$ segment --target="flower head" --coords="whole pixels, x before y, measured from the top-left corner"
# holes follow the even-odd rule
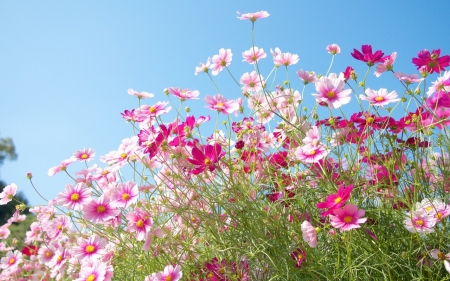
[[[335,209],[333,212],[334,215],[330,215],[330,222],[333,227],[339,228],[341,232],[350,230],[356,228],[360,228],[360,224],[361,224],[367,221],[367,218],[363,218],[365,211],[352,204],[344,205],[344,208],[340,209]]]
[[[83,218],[93,223],[103,223],[115,217],[120,214],[120,210],[113,208],[110,204],[109,197],[104,194],[97,199],[93,199],[89,204],[84,205],[83,209],[84,213]]]
[[[258,19],[265,18],[271,15],[266,11],[260,11],[260,12],[241,14],[240,12],[236,12],[242,16],[237,17],[239,18],[237,19],[244,20],[251,20],[249,21],[254,22]]]
[[[201,150],[195,146],[192,149],[192,158],[185,159],[192,164],[197,167],[190,172],[193,174],[197,174],[201,173],[204,169],[208,168],[211,171],[215,170],[220,159],[225,155],[225,151],[223,151],[221,146],[217,142],[213,145],[207,145],[203,146]]]
[[[60,205],[65,206],[66,208],[79,211],[83,209],[83,206],[91,201],[91,196],[92,190],[87,187],[85,183],[77,183],[75,186],[68,183],[65,187],[65,192],[62,192],[57,195],[57,204]]]
[[[0,205],[4,205],[11,201],[15,195],[17,191],[17,185],[13,183],[11,185],[7,185],[0,194]]]
[[[371,105],[376,106],[383,106],[389,103],[396,102],[398,102],[400,99],[395,91],[388,93],[387,89],[382,88],[381,87],[379,91],[375,91],[369,88],[368,87],[365,91],[365,95],[360,95],[360,99],[369,101]]]
[[[171,87],[167,89],[169,93],[177,97],[182,101],[183,101],[187,99],[198,99],[199,94],[200,94],[198,90],[183,89]]]
[[[221,48],[218,55],[214,55],[212,58],[212,65],[211,63],[210,67],[212,70],[212,75],[216,75],[226,67],[230,65],[232,60],[232,53],[230,49],[227,49]]]
[[[273,60],[276,66],[277,65],[283,65],[287,67],[287,66],[292,65],[298,63],[299,59],[298,55],[297,54],[285,53],[280,53],[275,56],[274,56]]]
[[[367,63],[367,65],[372,66],[376,63],[384,62],[385,58],[386,57],[383,57],[384,53],[380,50],[378,50],[374,53],[372,53],[372,49],[371,45],[363,45],[362,48],[362,53],[355,49],[353,51],[351,54],[355,59],[363,61]]]
[[[138,97],[138,99],[142,99],[155,97],[154,96],[154,94],[146,92],[142,91],[144,92],[138,92],[132,89],[128,89],[128,94],[134,96]]]
[[[208,57],[206,64],[202,63],[200,63],[200,66],[196,67],[195,74],[196,76],[199,73],[207,73],[209,70],[211,63],[211,59],[212,58]]]
[[[429,74],[430,72],[430,74],[434,72],[440,73],[442,71],[446,69],[444,68],[450,65],[450,56],[448,55],[447,55],[440,57],[440,49],[434,50],[430,53],[426,48],[418,53],[418,57],[412,59],[412,63],[416,65],[418,70],[419,68],[424,67]]]
[[[91,160],[95,157],[95,153],[93,149],[89,149],[85,148],[83,150],[79,150],[74,153],[73,156],[77,161],[85,161],[89,162]]]
[[[341,52],[340,47],[336,44],[331,44],[326,47],[326,49],[330,54],[335,55]]]
[[[420,209],[407,214],[405,219],[404,221],[404,225],[407,230],[413,233],[417,232],[420,233],[429,233],[434,232],[434,226],[436,225],[437,221],[437,220],[434,216],[429,213],[424,209]]]
[[[321,216],[326,216],[332,213],[335,209],[339,209],[350,197],[350,194],[353,188],[353,185],[346,186],[348,187],[341,186],[338,190],[336,194],[332,194],[328,196],[324,202],[321,202],[317,204],[317,208],[327,208],[330,209],[321,214],[323,215]]]
[[[384,62],[377,65],[376,67],[375,76],[377,77],[381,76],[382,73],[386,71],[390,71],[393,69],[393,65],[396,59],[398,53],[394,52],[392,54],[387,56],[384,58]]]
[[[205,96],[205,101],[210,105],[206,107],[224,114],[230,114],[238,110],[239,110],[239,103],[234,100],[228,100],[220,94],[218,94],[214,96]]]
[[[302,234],[303,238],[308,244],[311,248],[315,248],[317,245],[317,234],[315,229],[310,222],[305,220],[301,225]]]
[[[267,56],[263,49],[259,49],[258,47],[253,47],[248,50],[242,53],[242,55],[244,59],[243,61],[247,61],[249,64],[253,64],[263,58],[266,58]]]
[[[315,83],[317,94],[312,94],[315,98],[318,103],[325,103],[330,109],[334,108],[335,109],[340,107],[345,104],[349,103],[351,98],[351,90],[349,89],[344,90],[345,81],[340,77],[338,77],[335,73],[331,73],[328,77],[323,76]]]

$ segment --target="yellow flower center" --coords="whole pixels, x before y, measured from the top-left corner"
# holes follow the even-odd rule
[[[70,199],[73,201],[78,201],[79,199],[79,194],[75,193],[71,195]]]
[[[211,163],[211,160],[207,158],[204,160],[204,162],[207,166],[208,165]]]
[[[125,152],[121,154],[121,158],[124,159],[128,156],[127,155]]]
[[[218,102],[216,105],[217,107],[222,108],[224,107],[224,103],[222,102]]]
[[[164,279],[167,281],[172,281],[173,277],[169,275],[170,276],[168,276]]]
[[[86,279],[86,281],[94,281],[96,279],[94,274],[89,275]]]
[[[344,220],[345,223],[351,223],[353,220],[354,219],[350,216],[345,216],[343,220]]]
[[[48,250],[45,254],[46,257],[51,257],[52,255],[53,254],[49,251]]]
[[[330,97],[330,99],[335,97],[335,95],[334,91],[329,91],[326,95],[329,99]]]
[[[81,155],[81,159],[87,159],[88,157],[89,156],[85,153]]]
[[[122,195],[122,199],[126,201],[129,200],[130,196],[129,194],[125,193]]]
[[[140,228],[143,227],[144,223],[142,219],[140,219],[136,222],[136,226]]]
[[[334,199],[335,204],[337,204],[341,202],[342,200],[342,198],[340,197],[338,197]]]
[[[250,82],[249,85],[250,87],[254,87],[255,85],[255,83],[254,82]]]
[[[148,110],[150,114],[154,114],[156,112],[156,108],[153,106],[151,106]]]
[[[258,60],[257,59],[257,57],[256,56],[252,56],[251,60],[254,61]]]
[[[59,231],[62,230],[63,226],[62,225],[58,225],[57,228]]]
[[[316,150],[314,149],[310,151],[309,154],[310,156],[311,154],[311,156],[316,154]]]
[[[86,246],[85,250],[87,253],[91,253],[95,250],[95,246],[91,245],[87,245],[89,246]]]
[[[447,258],[445,254],[439,251],[437,255],[438,255],[438,259],[441,260],[446,260]]]
[[[433,206],[429,206],[424,209],[428,212],[429,212],[433,210]]]
[[[437,212],[435,216],[439,221],[443,216],[443,214],[439,212]]]
[[[61,255],[57,257],[57,261],[60,262],[62,261],[63,257],[62,255]]]
[[[104,212],[105,210],[105,206],[101,205],[100,204],[97,208],[97,212],[100,213]]]
[[[10,258],[9,261],[10,266],[11,265],[15,263],[16,261],[16,259],[14,258]]]
[[[374,118],[373,117],[368,117],[366,120],[368,124],[369,122],[369,124],[374,122]]]
[[[384,100],[384,98],[380,96],[378,96],[374,99],[379,102]]]
[[[303,256],[300,252],[298,255],[297,253],[297,258],[298,260],[302,260],[303,258]]]
[[[424,221],[420,219],[418,220],[416,220],[415,224],[419,226],[423,226],[424,225]]]

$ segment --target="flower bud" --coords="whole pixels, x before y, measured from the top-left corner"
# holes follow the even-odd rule
[[[190,110],[191,112],[190,107],[186,107],[185,110],[186,113],[190,112]]]
[[[32,178],[32,173],[31,172],[27,172],[26,175],[27,179],[31,180]]]

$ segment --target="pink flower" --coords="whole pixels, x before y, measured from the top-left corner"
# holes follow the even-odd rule
[[[420,69],[421,67],[425,67],[428,73],[430,73],[430,74],[434,72],[440,73],[442,71],[446,69],[444,68],[450,65],[450,56],[448,55],[447,55],[440,57],[440,49],[435,50],[434,49],[430,55],[430,53],[426,48],[418,53],[418,58],[413,58],[412,61],[417,67],[417,69]]]
[[[277,54],[273,59],[275,65],[283,65],[287,67],[287,66],[292,65],[298,63],[299,59],[298,55],[289,53],[279,53],[281,54]]]
[[[440,251],[436,249],[432,249],[434,250],[431,250],[430,254],[434,259],[442,261],[444,264],[444,266],[448,273],[450,273],[450,253],[446,254],[445,254]]]
[[[253,71],[249,74],[248,72],[243,74],[241,78],[240,79],[240,83],[244,85],[242,88],[245,91],[250,92],[248,91],[256,92],[262,89],[262,86],[264,83],[263,77],[260,75],[258,75],[256,71]]]
[[[334,215],[330,215],[330,222],[332,226],[336,228],[340,228],[340,232],[347,231],[357,228],[360,228],[360,224],[367,222],[367,218],[363,218],[365,211],[352,204],[347,204],[349,205],[345,205],[343,209],[336,209],[333,211]]]
[[[340,47],[336,44],[331,44],[326,47],[326,49],[330,54],[335,55],[339,53],[340,53]]]
[[[344,90],[345,81],[338,77],[335,73],[331,73],[328,77],[323,76],[315,83],[317,94],[312,94],[315,98],[318,103],[323,102],[327,104],[330,109],[335,109],[340,107],[345,104],[349,103],[351,99],[351,90],[349,89]]]
[[[395,71],[394,76],[401,81],[403,81],[407,84],[418,83],[425,79],[419,77],[418,75],[414,74],[407,75],[401,72],[396,72]]]
[[[353,188],[353,185],[346,186],[348,187],[341,186],[338,190],[336,194],[332,194],[328,196],[324,202],[321,202],[316,205],[317,207],[323,209],[323,208],[327,208],[330,209],[326,211],[321,214],[322,218],[332,213],[335,209],[339,209],[350,197],[350,194]]]
[[[310,163],[316,163],[318,162],[326,156],[328,155],[328,151],[324,146],[320,145],[319,145],[315,147],[306,146],[302,147],[298,147],[295,152],[296,159],[301,161],[301,162],[309,164]]]
[[[216,111],[221,112],[224,114],[230,114],[238,110],[239,110],[239,103],[233,100],[228,100],[224,98],[221,94],[218,94],[213,97],[211,96],[205,96],[205,101],[210,105],[206,107]]]
[[[65,186],[65,192],[62,192],[57,195],[57,204],[60,205],[65,206],[66,208],[78,211],[82,210],[84,205],[88,203],[92,200],[91,197],[92,190],[87,187],[85,183],[77,183],[75,186],[70,184]]]
[[[66,171],[66,168],[71,164],[76,161],[74,158],[68,158],[70,159],[63,160],[60,165],[53,167],[48,170],[48,175],[51,176],[52,176],[62,171]]]
[[[211,63],[211,59],[212,58],[208,57],[206,64],[200,63],[200,66],[198,67],[196,67],[195,74],[196,75],[199,73],[207,73],[209,70]]]
[[[379,91],[375,91],[369,88],[368,87],[365,91],[365,95],[360,95],[360,99],[369,101],[371,105],[376,106],[383,106],[389,103],[396,102],[398,102],[400,99],[395,91],[388,93],[387,89],[382,88],[381,87]]]
[[[9,251],[7,252],[5,257],[2,257],[0,263],[2,269],[5,269],[12,270],[18,267],[18,266],[23,260],[22,255],[23,257],[22,253],[17,250],[13,251],[15,252]]]
[[[136,207],[133,212],[131,212],[126,215],[126,219],[128,220],[128,230],[132,232],[136,232],[135,237],[137,241],[141,241],[144,240],[146,233],[148,233],[152,224],[152,222],[151,218],[149,214],[138,207]]]
[[[239,17],[238,18],[238,19],[243,20],[249,20],[253,22],[254,22],[258,19],[265,18],[269,16],[270,14],[266,11],[262,11],[254,13],[249,13],[243,14]],[[240,14],[242,13],[238,12],[236,13]]]
[[[105,281],[105,277],[107,273],[107,264],[99,260],[96,261],[92,263],[94,264],[91,266],[82,265],[80,272],[79,278],[74,280],[75,281]]]
[[[315,248],[317,245],[317,234],[315,229],[311,224],[311,223],[305,220],[301,225],[302,234],[303,238],[308,244],[311,248]]]
[[[435,199],[431,201],[430,199],[426,198],[421,201],[421,202],[416,204],[416,209],[421,209],[425,210],[428,214],[434,217],[438,221],[440,221],[450,215],[450,206],[446,204],[439,199]]]
[[[442,91],[446,89],[450,82],[450,71],[446,71],[440,78],[439,76],[435,82],[432,82],[432,85],[429,89],[427,93],[428,97],[429,97],[436,92]]]
[[[232,54],[230,49],[224,50],[226,49],[222,48],[219,51],[219,55],[214,55],[212,58],[212,63],[210,67],[212,70],[212,75],[216,75],[226,67],[230,65],[232,60]]]
[[[267,56],[263,49],[259,49],[258,47],[251,47],[250,50],[243,52],[242,55],[244,59],[243,61],[247,61],[249,64],[253,64],[263,58],[266,58]]]
[[[17,191],[17,185],[13,183],[11,185],[7,185],[0,194],[0,205],[4,205],[11,201],[15,195]]]
[[[424,209],[420,209],[407,214],[406,217],[404,221],[404,225],[407,230],[412,233],[418,232],[419,233],[429,233],[434,232],[434,229],[433,229],[437,222],[437,219],[431,215],[425,210]]]
[[[203,146],[201,150],[195,146],[192,149],[192,158],[185,159],[190,163],[197,167],[190,172],[196,175],[200,173],[207,168],[211,171],[215,170],[220,159],[225,155],[225,151],[223,151],[221,146],[217,142],[213,145],[207,145]]]
[[[176,96],[182,101],[186,100],[187,99],[199,99],[196,97],[198,97],[200,93],[197,90],[183,89],[171,87],[167,89],[169,93]]]
[[[130,182],[120,183],[116,188],[112,195],[111,202],[111,206],[114,207],[122,208],[126,208],[132,204],[136,203],[138,199],[139,194],[139,190],[136,183],[135,183],[131,181]]]
[[[297,74],[302,81],[303,79],[303,82],[305,85],[309,83],[316,82],[317,80],[317,78],[315,72],[312,71],[310,72],[305,71],[301,69],[302,70],[297,71]]]
[[[67,216],[63,215],[58,215],[50,221],[45,224],[44,229],[47,235],[50,239],[57,240],[62,234],[67,232],[70,230],[71,226],[71,222],[69,218]]]
[[[360,60],[366,62],[368,66],[372,66],[376,63],[379,63],[384,61],[386,57],[383,57],[384,53],[380,50],[378,50],[374,53],[372,55],[372,49],[371,45],[363,45],[362,48],[362,53],[355,49],[354,50],[351,54],[355,59]]]
[[[132,89],[128,89],[128,94],[134,96],[138,97],[138,99],[140,99],[151,98],[155,96],[151,93],[145,92],[138,92]]]
[[[103,223],[115,217],[120,214],[120,210],[111,207],[109,197],[104,194],[97,199],[93,199],[90,203],[86,204],[83,209],[84,213],[83,218],[93,223]]]
[[[107,239],[102,238],[95,234],[94,234],[88,238],[79,237],[77,240],[77,245],[73,247],[73,255],[81,261],[89,259],[97,259],[102,257],[106,252],[105,248],[107,244]]]
[[[154,273],[150,276],[148,276],[143,280],[146,281],[178,281],[181,279],[182,275],[181,267],[178,265],[173,266],[171,265],[167,265],[162,272]]]
[[[398,53],[394,52],[392,54],[385,57],[384,62],[377,65],[376,67],[375,76],[377,77],[381,76],[382,73],[386,71],[390,71],[393,70],[393,65],[396,59]]]
[[[95,157],[95,153],[94,153],[93,149],[88,149],[84,148],[83,150],[79,150],[74,153],[73,156],[76,160],[81,161],[85,161],[89,162],[91,160]]]
[[[136,115],[136,116],[142,120],[145,120],[142,122],[151,122],[153,118],[154,118],[162,114],[168,113],[171,109],[170,105],[167,109],[165,106],[169,103],[167,102],[157,102],[155,105],[151,106],[147,105],[143,105],[137,110]]]

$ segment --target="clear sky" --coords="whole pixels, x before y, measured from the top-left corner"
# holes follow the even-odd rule
[[[362,78],[367,68],[364,63],[354,60],[350,55],[354,47],[360,49],[362,44],[371,44],[375,50],[383,50],[386,55],[396,51],[398,55],[394,69],[409,73],[418,73],[410,60],[422,49],[441,49],[441,55],[450,54],[450,39],[447,22],[450,1],[364,1],[325,0],[319,1],[173,1],[45,1],[36,1],[0,1],[0,137],[12,137],[19,157],[17,161],[5,163],[0,170],[0,178],[7,183],[16,183],[32,205],[45,203],[32,189],[24,174],[31,170],[37,188],[46,198],[53,199],[71,180],[65,175],[47,176],[48,169],[68,158],[78,149],[93,148],[97,155],[95,162],[102,165],[97,158],[117,148],[122,139],[132,135],[131,126],[122,120],[120,113],[137,107],[137,100],[127,94],[127,88],[154,93],[156,98],[144,101],[150,104],[166,98],[162,93],[165,87],[178,87],[200,90],[200,101],[189,103],[195,116],[210,114],[214,120],[216,114],[204,108],[204,96],[218,93],[205,75],[194,76],[195,66],[218,53],[219,48],[230,48],[234,54],[230,69],[237,78],[253,69],[242,61],[242,52],[251,48],[251,22],[237,20],[236,10],[243,13],[267,10],[271,17],[256,21],[255,44],[270,54],[260,64],[268,74],[273,65],[269,50],[278,46],[282,51],[298,54],[301,60],[290,69],[292,84],[301,90],[302,84],[294,73],[300,69],[325,73],[332,57],[324,50],[331,42],[340,45],[342,53],[336,56],[332,72],[341,72],[350,64]],[[221,73],[215,78],[223,94],[230,99],[240,97],[241,93],[227,73]],[[388,74],[376,80],[370,72],[371,85],[401,92],[401,86]],[[304,96],[311,99],[315,88],[310,85]],[[72,173],[83,166],[68,167]]]

